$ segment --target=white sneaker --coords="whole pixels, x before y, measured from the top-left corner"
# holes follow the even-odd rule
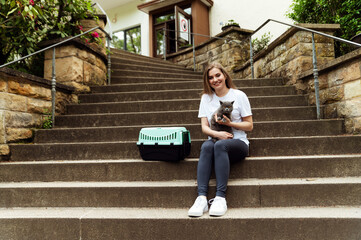
[[[211,205],[210,209],[209,210],[209,215],[212,216],[221,216],[225,214],[227,210],[227,205],[226,200],[225,198],[216,196],[215,198],[210,200],[209,202]]]
[[[188,216],[193,217],[199,217],[203,215],[203,213],[208,211],[208,202],[206,198],[202,196],[198,196],[195,201],[193,205],[189,210],[188,212]]]

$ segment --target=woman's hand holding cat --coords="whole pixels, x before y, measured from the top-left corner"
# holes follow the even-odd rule
[[[217,133],[216,131],[215,137],[220,140],[231,139],[233,138],[233,134],[229,133],[225,131],[218,131]]]
[[[224,115],[223,114],[223,119],[219,120],[217,120],[217,116],[215,114],[215,121],[219,124],[229,126],[229,125],[231,122],[231,120],[229,118]]]

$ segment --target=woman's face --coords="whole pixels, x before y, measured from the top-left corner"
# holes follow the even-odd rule
[[[210,86],[210,87],[214,89],[214,91],[220,90],[227,87],[226,84],[226,80],[224,75],[221,71],[220,69],[216,68],[212,68],[208,73],[208,78]]]

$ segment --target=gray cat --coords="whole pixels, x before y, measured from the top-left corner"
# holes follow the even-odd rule
[[[226,122],[227,121],[223,118],[223,114],[224,115],[231,120],[231,113],[233,110],[233,105],[234,101],[230,102],[226,101],[224,102],[220,101],[220,106],[213,114],[211,120],[211,124],[210,128],[213,130],[218,131],[225,131],[229,133],[233,134],[232,129],[230,126],[222,125],[216,122],[215,117],[213,116],[217,115],[217,119],[218,121],[221,120],[224,122]],[[215,143],[218,139],[214,138],[213,138],[212,138]]]

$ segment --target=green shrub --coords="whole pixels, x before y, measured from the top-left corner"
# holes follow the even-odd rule
[[[91,0],[0,0],[0,64],[1,65],[5,63],[32,53],[38,49],[38,45],[41,41],[70,36],[80,32],[79,27],[79,21],[94,14],[91,4]],[[24,70],[31,70],[32,62],[37,60],[28,60],[21,63]]]
[[[340,24],[341,28],[335,35],[348,40],[361,31],[361,0],[342,0],[344,1],[336,0],[294,0],[287,15],[291,19],[299,23],[303,23]],[[353,49],[353,48],[348,45],[340,43],[336,41],[336,53],[338,56],[346,53]]]
[[[252,45],[254,54],[256,54],[262,50],[267,46],[270,41],[272,37],[272,36],[269,31],[268,33],[263,34],[259,40],[258,38],[252,39]]]

